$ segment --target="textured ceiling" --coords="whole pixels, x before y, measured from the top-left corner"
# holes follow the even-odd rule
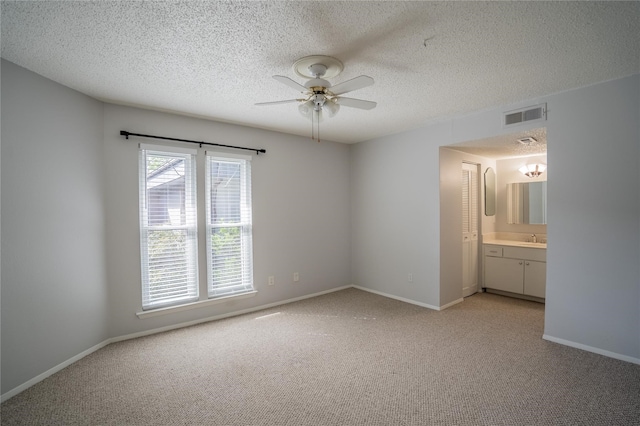
[[[481,156],[498,160],[501,159],[532,156],[546,154],[547,150],[547,141],[546,128],[538,128],[516,133],[497,136],[485,139],[481,139],[469,141],[448,146],[448,148]],[[518,140],[518,139],[534,138],[527,143],[522,143]]]
[[[321,138],[349,144],[414,128],[445,117],[502,105],[640,72],[640,2],[420,2],[250,1],[207,2],[193,1],[147,2],[125,1],[72,2],[66,1],[2,1],[1,57],[97,99],[309,136],[312,124],[298,113],[295,103],[260,107],[253,103],[296,98],[298,93],[270,77],[283,74],[303,84],[304,80],[292,71],[292,63],[307,55],[330,55],[344,62],[344,72],[331,80],[333,84],[364,74],[375,78],[375,84],[346,95],[379,103],[375,109],[367,111],[343,107],[338,115],[321,123]]]

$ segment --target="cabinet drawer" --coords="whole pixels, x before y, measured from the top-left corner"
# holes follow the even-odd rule
[[[485,256],[498,257],[503,257],[503,248],[502,246],[490,245],[484,245],[484,254]]]
[[[502,256],[512,258],[533,260],[535,261],[546,262],[546,249],[529,248],[517,247],[504,247]]]

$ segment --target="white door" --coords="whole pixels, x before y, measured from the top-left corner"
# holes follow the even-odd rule
[[[478,286],[478,176],[478,168],[477,164],[462,163],[462,260],[463,268],[462,275],[463,297],[466,297],[477,292]]]

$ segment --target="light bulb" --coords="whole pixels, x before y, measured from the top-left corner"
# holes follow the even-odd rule
[[[300,104],[298,107],[299,112],[304,116],[310,119],[311,119],[311,115],[313,110],[314,110],[314,104],[312,100],[309,100]]]
[[[518,170],[525,175],[531,178],[540,176],[546,169],[546,165],[542,164],[528,164],[530,165],[525,165],[519,168]]]
[[[324,108],[322,109],[326,109],[327,113],[327,114],[330,118],[336,115],[340,108],[340,105],[338,104],[333,100],[327,100],[324,104]]]

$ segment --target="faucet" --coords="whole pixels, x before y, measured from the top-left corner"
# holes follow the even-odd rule
[[[532,234],[531,237],[531,242],[536,243],[537,243],[537,236],[534,234]]]

